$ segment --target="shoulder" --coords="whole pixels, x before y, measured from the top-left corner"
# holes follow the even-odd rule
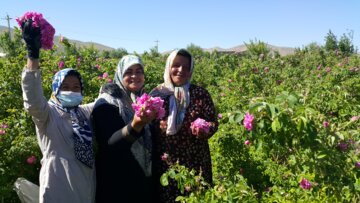
[[[113,105],[109,103],[108,103],[105,102],[95,106],[92,112],[93,117],[94,116],[107,115],[110,113],[114,113],[118,114],[119,111],[117,106]]]
[[[209,92],[203,87],[197,85],[191,84],[189,88],[190,93],[192,94],[196,93],[194,94],[208,95],[210,96]]]
[[[116,84],[112,83],[107,83],[102,86],[100,90],[100,94],[104,93],[108,94],[113,97],[118,98],[122,98],[123,94],[123,92],[120,87]]]

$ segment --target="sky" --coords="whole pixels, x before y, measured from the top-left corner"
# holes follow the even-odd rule
[[[360,0],[354,0],[115,0],[85,0],[63,0],[59,1],[43,0],[0,0],[0,25],[8,26],[5,16],[10,15],[10,27],[18,26],[14,19],[21,16],[28,11],[35,11],[41,13],[56,30],[56,34],[72,39],[88,42],[96,42],[114,48],[124,48],[130,53],[142,53],[149,50],[157,45],[160,53],[177,48],[185,48],[191,44],[206,48],[220,47],[225,48],[230,48],[247,43],[261,41],[272,45],[299,48],[315,42],[320,45],[324,45],[326,36],[330,30],[339,38],[344,34],[352,34],[353,43],[359,50],[360,46]]]

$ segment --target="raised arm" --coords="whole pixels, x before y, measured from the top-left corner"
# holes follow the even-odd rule
[[[22,24],[22,36],[25,41],[28,54],[27,64],[22,74],[22,86],[24,105],[26,111],[31,115],[32,115],[33,119],[36,124],[44,123],[48,118],[49,107],[46,99],[44,98],[42,86],[41,74],[39,62],[39,53],[41,45],[40,39],[41,37],[40,29],[31,26],[32,21],[30,20]]]

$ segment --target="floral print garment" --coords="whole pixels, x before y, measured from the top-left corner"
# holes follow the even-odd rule
[[[191,85],[189,90],[190,92],[190,103],[186,110],[185,117],[181,127],[177,133],[173,135],[166,135],[166,121],[168,113],[169,102],[169,98],[165,98],[165,102],[166,114],[162,121],[155,126],[155,133],[153,133],[153,141],[154,149],[153,153],[154,157],[153,166],[153,173],[157,191],[154,192],[161,197],[158,202],[175,202],[175,199],[180,193],[175,182],[171,181],[169,186],[165,187],[160,185],[160,176],[169,169],[167,163],[161,160],[161,156],[165,153],[169,154],[168,161],[175,163],[177,160],[181,164],[191,169],[195,169],[199,173],[201,169],[204,178],[208,183],[212,183],[212,168],[208,140],[217,130],[218,123],[214,105],[210,95],[207,90],[199,86]],[[212,123],[211,124],[210,132],[204,137],[197,137],[193,135],[190,128],[191,122],[195,121],[198,117]]]

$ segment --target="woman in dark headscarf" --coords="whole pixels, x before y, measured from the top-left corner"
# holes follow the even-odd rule
[[[113,84],[107,84],[101,88],[99,97],[95,105],[92,115],[92,119],[94,131],[98,146],[96,161],[96,172],[97,182],[96,201],[109,203],[114,202],[124,202],[128,203],[151,202],[151,147],[152,149],[150,133],[147,124],[157,117],[155,113],[149,116],[144,115],[140,117],[136,116],[131,105],[137,96],[141,96],[144,85],[144,70],[142,61],[139,57],[132,55],[127,55],[122,58],[119,63],[116,72]]]
[[[164,103],[166,111],[165,118],[155,125],[155,130],[153,134],[153,176],[156,187],[156,202],[175,202],[175,198],[180,195],[179,189],[174,181],[170,181],[170,185],[166,187],[160,186],[160,176],[168,170],[168,162],[174,163],[178,161],[181,164],[191,169],[195,169],[198,173],[201,171],[204,178],[208,183],[212,184],[212,169],[210,153],[208,143],[208,139],[216,132],[218,125],[215,108],[210,95],[207,90],[203,88],[190,83],[194,66],[194,62],[190,53],[184,49],[172,51],[167,60],[164,73],[164,83],[155,88],[150,94],[164,99]],[[195,133],[191,128],[191,123],[197,119],[198,117],[207,121],[209,126],[209,131],[206,132],[201,129]],[[167,161],[162,160],[166,153]]]

